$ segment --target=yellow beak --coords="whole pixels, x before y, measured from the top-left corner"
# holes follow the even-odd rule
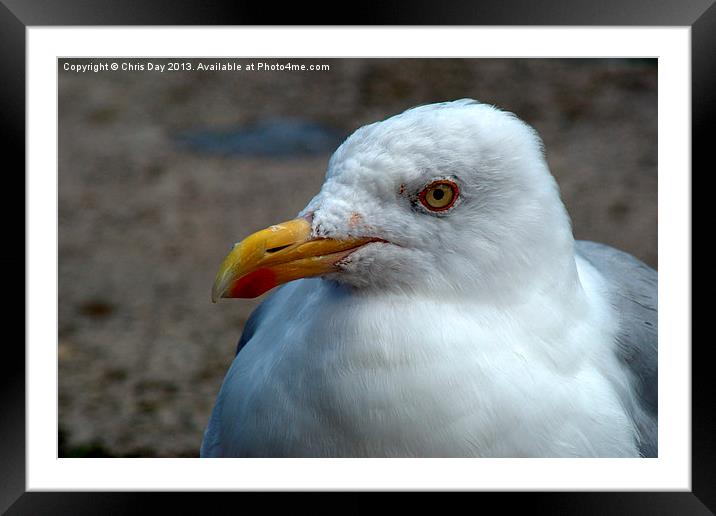
[[[300,278],[317,276],[338,270],[335,264],[363,245],[378,240],[374,238],[351,238],[347,239],[311,238],[311,225],[306,219],[301,218],[281,223],[255,233],[238,243],[224,260],[217,274],[212,291],[212,301],[216,302],[220,298],[251,298],[256,297],[281,284]]]

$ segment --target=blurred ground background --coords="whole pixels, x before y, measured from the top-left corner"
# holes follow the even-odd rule
[[[59,61],[59,456],[197,456],[204,427],[247,316],[261,299],[209,302],[215,272],[232,243],[258,229],[293,217],[319,189],[331,151],[353,129],[419,104],[470,97],[511,110],[538,130],[545,142],[547,157],[573,221],[575,237],[612,244],[657,267],[657,60],[500,59],[290,60],[294,63],[330,64],[330,71],[148,72],[148,62],[166,65],[177,60],[127,60],[145,70],[78,73],[64,70],[64,64],[89,64],[90,60],[75,59]],[[284,63],[288,60],[231,60],[232,63]],[[189,60],[213,63],[226,60]]]

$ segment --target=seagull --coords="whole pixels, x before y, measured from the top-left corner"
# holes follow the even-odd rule
[[[331,155],[322,189],[295,218],[251,235],[234,246],[218,270],[212,298],[252,298],[273,290],[247,320],[234,360],[222,384],[202,442],[201,457],[657,457],[657,272],[627,253],[599,243],[574,240],[570,220],[545,159],[543,144],[535,130],[512,113],[469,99],[414,107],[391,118],[359,128]]]

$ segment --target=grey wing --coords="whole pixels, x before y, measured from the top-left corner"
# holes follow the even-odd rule
[[[624,405],[630,408],[632,417],[640,434],[640,454],[645,457],[656,457],[658,453],[658,428],[657,423],[658,409],[657,400],[658,356],[657,343],[658,339],[657,302],[658,284],[656,271],[627,253],[602,244],[586,241],[576,241],[576,252],[589,262],[603,275],[610,285],[611,301],[620,317],[617,344],[618,357],[632,373],[632,393],[622,393]]]
[[[253,336],[264,315],[273,294],[272,294],[257,307],[250,315],[246,322],[241,336],[237,344],[236,355],[237,355]]]
[[[200,451],[200,457],[220,457],[224,456],[221,444],[221,419],[223,400],[222,392],[224,385],[218,394],[209,422],[205,431]],[[253,336],[261,322],[275,292],[269,296],[252,312],[244,326],[242,334],[237,345],[236,356]]]

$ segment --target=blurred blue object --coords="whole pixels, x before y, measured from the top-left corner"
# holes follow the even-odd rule
[[[312,155],[330,153],[342,142],[344,136],[332,129],[317,123],[298,119],[268,119],[230,130],[219,131],[209,130],[188,131],[177,136],[176,140],[178,144],[188,147],[197,152],[211,154],[271,157],[283,158],[304,155]]]

